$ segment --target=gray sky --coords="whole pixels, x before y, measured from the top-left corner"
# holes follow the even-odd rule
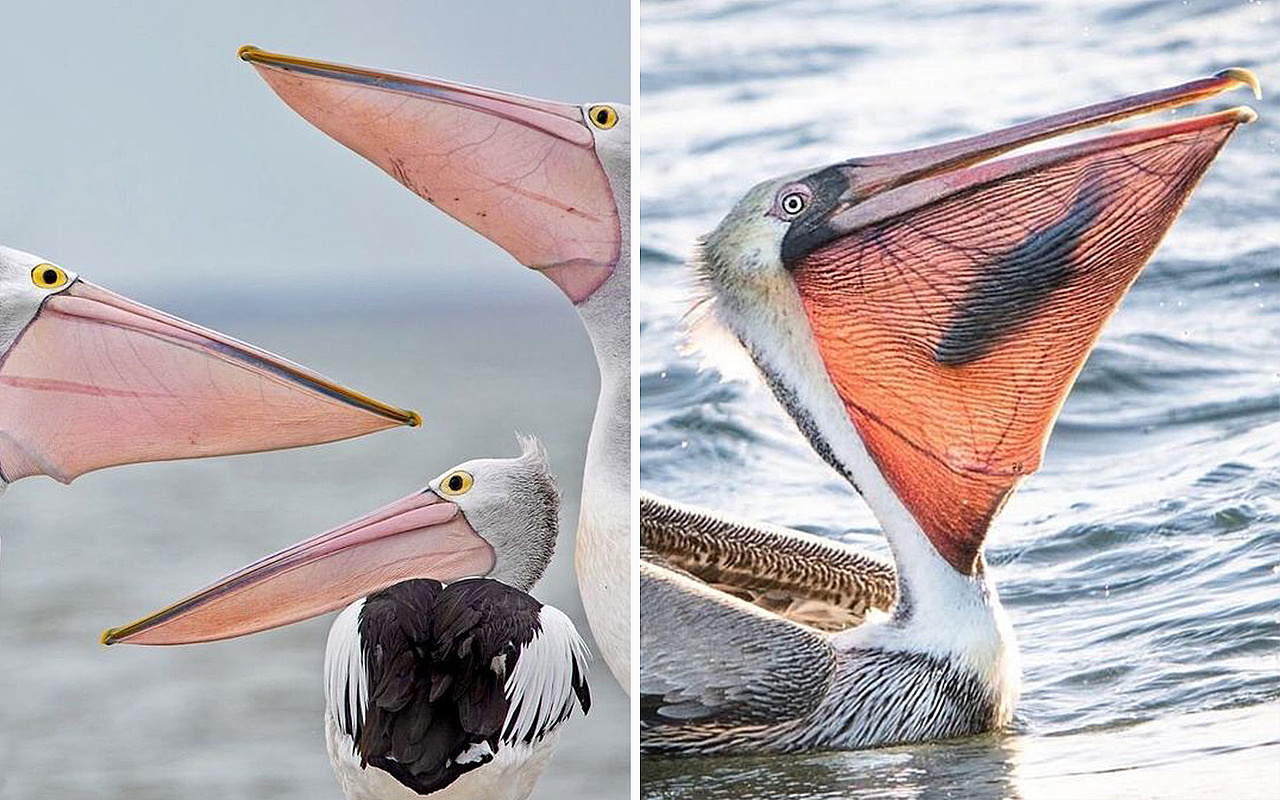
[[[236,59],[237,48],[246,42],[277,51],[407,71],[571,102],[626,99],[629,91],[629,8],[625,0],[565,0],[546,2],[289,2],[6,4],[0,22],[0,241],[57,260],[96,282],[152,302],[176,299],[185,307],[198,291],[214,298],[271,297],[276,289],[293,288],[297,297],[379,292],[484,286],[491,292],[557,299],[550,282],[514,265],[503,252],[429,206],[311,126],[280,102],[250,66]]]

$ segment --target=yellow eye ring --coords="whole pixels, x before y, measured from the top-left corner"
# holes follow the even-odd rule
[[[440,483],[440,490],[444,495],[455,496],[463,494],[470,490],[474,483],[474,479],[472,475],[465,471],[461,470],[456,470],[444,478]]]
[[[588,117],[597,128],[604,130],[610,129],[616,125],[618,121],[618,115],[616,110],[611,106],[602,104],[593,106],[588,109]]]
[[[68,276],[63,270],[55,265],[47,263],[41,263],[32,269],[31,276],[33,283],[39,288],[47,290],[57,289],[67,284]]]

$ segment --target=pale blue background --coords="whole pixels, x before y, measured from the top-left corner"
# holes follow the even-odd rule
[[[419,409],[427,425],[307,450],[195,462],[127,467],[84,476],[69,488],[38,478],[12,486],[0,505],[0,800],[293,798],[331,800],[340,796],[324,755],[320,672],[328,618],[237,641],[182,649],[101,648],[98,633],[171,601],[252,559],[408,493],[444,469],[470,457],[512,454],[515,429],[543,436],[564,492],[563,531],[552,572],[534,593],[569,612],[585,634],[571,560],[583,454],[598,385],[589,343],[575,314],[552,284],[428,205],[294,115],[235,53],[241,44],[426,74],[571,102],[628,97],[629,11],[625,2],[611,2],[3,4],[0,8],[0,241],[59,261],[97,283],[267,347],[385,400]],[[595,710],[567,727],[559,752],[535,798],[627,797],[629,725],[626,700],[598,660],[593,675]]]
[[[0,241],[70,263],[94,279],[130,290],[161,280],[172,293],[188,287],[253,295],[302,288],[351,291],[353,273],[370,276],[369,295],[392,284],[456,288],[462,278],[469,288],[535,284],[534,276],[489,268],[509,264],[503,252],[423,204],[284,107],[236,50],[247,42],[272,50],[408,71],[570,102],[625,98],[629,93],[629,8],[626,2],[430,2],[4,3],[0,18]]]

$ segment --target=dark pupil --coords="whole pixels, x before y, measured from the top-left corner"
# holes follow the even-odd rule
[[[42,272],[42,280],[47,284],[52,284],[56,282],[57,278],[57,274],[54,270],[48,269]]]
[[[609,116],[607,109],[600,109],[597,113],[596,118],[599,124],[603,124],[607,123]]]
[[[455,491],[461,490],[463,483],[461,476],[455,475],[450,477],[448,482],[450,490]]]

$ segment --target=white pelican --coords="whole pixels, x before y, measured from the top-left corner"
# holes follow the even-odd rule
[[[333,138],[374,163],[412,191],[508,251],[519,263],[545,273],[575,305],[592,340],[601,377],[601,389],[586,458],[576,546],[576,567],[584,608],[602,655],[623,688],[629,690],[630,618],[630,107],[610,103],[564,104],[416,76],[270,53],[248,45],[240,51],[288,106]]]
[[[557,538],[559,497],[540,444],[524,437],[519,458],[471,460],[440,475],[424,489],[372,513],[276,553],[151,616],[104,634],[103,643],[174,644],[225,639],[301,621],[349,604],[331,626],[325,658],[325,729],[330,759],[346,797],[352,800],[395,800],[425,795],[442,800],[521,800],[527,797],[552,755],[560,729],[576,705],[588,711],[587,649],[566,615],[527,594],[549,565]]]
[[[641,641],[642,749],[646,753],[694,754],[872,747],[988,731],[1008,722],[1020,691],[1016,644],[980,552],[990,524],[1020,479],[1038,467],[1050,427],[1097,336],[1234,128],[1257,116],[1244,107],[990,161],[1028,143],[1143,113],[1183,105],[1256,80],[1247,70],[1231,69],[1207,79],[1073,111],[948,144],[835,164],[765,182],[752,189],[704,242],[698,267],[709,294],[709,313],[736,337],[817,453],[858,490],[880,522],[893,556],[892,566],[813,536],[731,520],[648,497],[642,503]]]
[[[94,469],[132,463],[263,451],[334,441],[404,424],[419,425],[418,415],[365,397],[279,357],[121,297],[80,279],[76,273],[28,253],[0,246],[0,491],[20,478],[43,474],[65,483]]]

